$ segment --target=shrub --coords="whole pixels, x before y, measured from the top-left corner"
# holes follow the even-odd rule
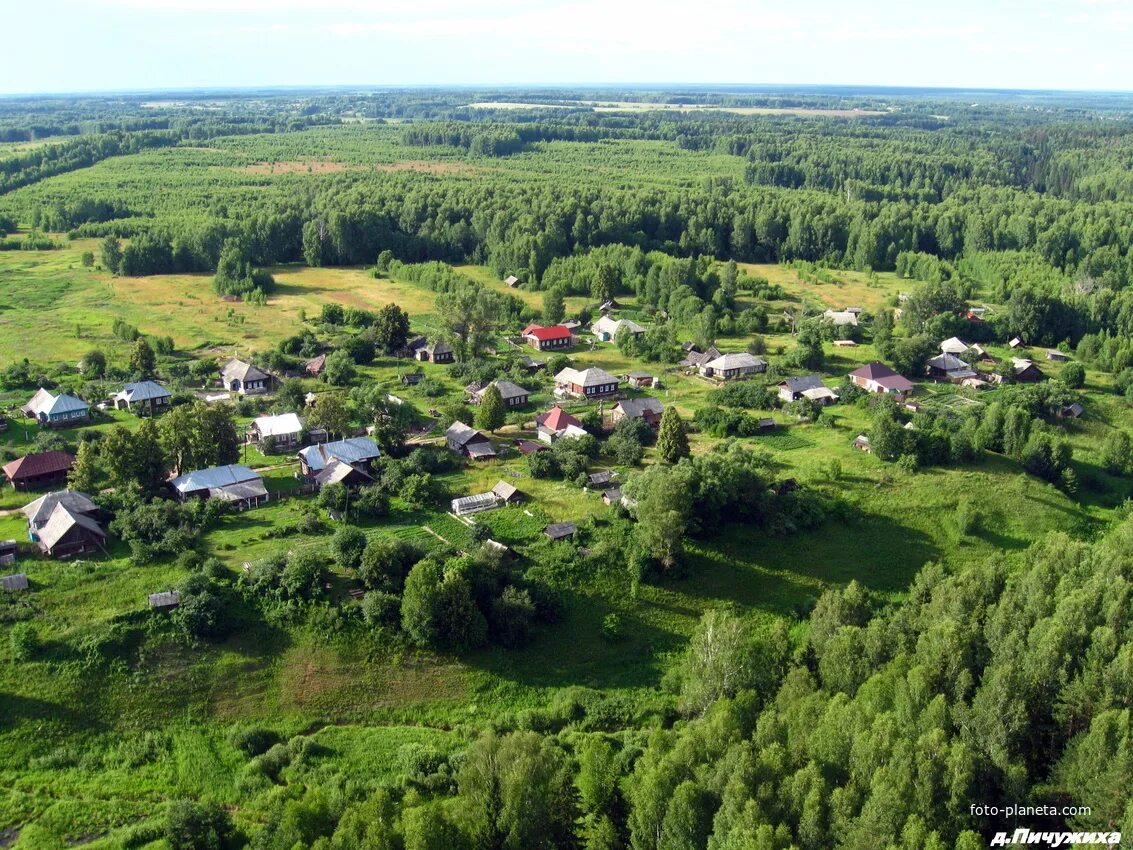
[[[9,633],[10,650],[12,659],[18,662],[25,662],[34,658],[40,646],[37,630],[32,623],[20,622],[13,625]]]
[[[272,730],[259,727],[234,727],[229,734],[228,739],[231,746],[250,757],[260,756],[280,741],[279,735]]]

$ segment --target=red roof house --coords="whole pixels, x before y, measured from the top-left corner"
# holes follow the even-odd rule
[[[883,393],[903,395],[912,391],[914,386],[911,381],[895,372],[884,364],[875,361],[849,373],[849,378],[854,384],[871,393]]]
[[[561,325],[546,327],[535,325],[528,326],[524,331],[524,338],[529,345],[539,350],[555,349],[569,347],[572,341],[572,335],[568,327]]]

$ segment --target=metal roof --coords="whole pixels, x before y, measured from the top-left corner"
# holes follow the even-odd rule
[[[105,534],[98,523],[84,514],[72,513],[63,505],[56,505],[47,522],[37,533],[39,541],[43,547],[49,550],[55,546],[62,538],[76,526],[83,528],[101,538],[105,539]]]
[[[302,431],[303,425],[296,413],[290,412],[281,414],[264,416],[256,418],[253,423],[258,433],[263,437],[295,434]]]
[[[380,448],[368,437],[354,437],[305,448],[299,452],[309,470],[317,472],[325,467],[329,461],[335,459],[350,465],[367,462],[380,457]]]
[[[210,490],[223,488],[238,484],[255,481],[261,481],[261,476],[246,466],[234,464],[192,471],[177,477],[170,482],[175,489],[182,493],[195,492],[201,490]]]
[[[99,508],[86,494],[72,490],[63,490],[46,494],[21,508],[21,512],[27,517],[29,524],[35,527],[42,525],[47,520],[57,504],[62,504],[74,513],[95,513]]]
[[[115,395],[115,399],[123,399],[131,403],[169,397],[171,396],[170,391],[161,385],[151,380],[146,380],[138,382],[127,383],[121,391]]]

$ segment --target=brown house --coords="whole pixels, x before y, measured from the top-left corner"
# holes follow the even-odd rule
[[[546,327],[531,325],[524,329],[523,336],[528,345],[539,350],[551,350],[569,347],[572,343],[573,337],[570,329],[562,324]]]
[[[30,454],[10,462],[3,467],[3,471],[16,490],[40,489],[65,483],[69,472],[74,464],[74,458],[71,454],[61,451],[51,451],[35,454]]]

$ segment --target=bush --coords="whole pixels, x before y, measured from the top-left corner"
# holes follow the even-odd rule
[[[9,633],[9,640],[11,656],[14,661],[23,662],[32,660],[38,651],[40,644],[37,631],[33,624],[25,622],[20,622],[13,625]]]
[[[280,742],[280,736],[272,730],[259,727],[236,727],[229,733],[228,740],[231,746],[250,757],[258,756],[268,751],[271,747]]]
[[[604,617],[602,627],[602,635],[605,640],[612,642],[620,641],[625,638],[624,628],[621,616],[615,612],[609,614]]]
[[[394,594],[379,590],[371,590],[363,596],[361,604],[362,615],[366,622],[372,625],[397,629],[400,625],[401,612],[400,614],[401,601],[400,597]]]
[[[165,836],[170,850],[224,850],[237,846],[233,828],[228,813],[217,804],[204,804],[184,800],[171,803],[166,821]]]
[[[367,545],[366,535],[359,529],[348,525],[336,531],[331,542],[331,547],[336,561],[342,568],[354,570],[360,566],[363,553]]]

